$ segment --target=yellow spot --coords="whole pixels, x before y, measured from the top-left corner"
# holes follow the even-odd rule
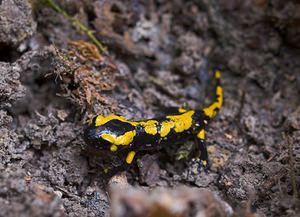
[[[98,116],[97,117],[95,122],[95,126],[99,126],[103,125],[108,122],[112,120],[118,120],[122,121],[126,120],[125,117],[121,116],[113,115],[109,115],[105,117],[100,115]]]
[[[216,116],[216,112],[213,107],[209,106],[211,107],[204,108],[203,110],[205,114],[206,115],[211,118],[212,118]]]
[[[133,160],[136,153],[134,151],[130,151],[127,155],[126,160],[127,164],[131,164]]]
[[[217,86],[216,92],[218,96],[219,107],[221,108],[223,104],[223,88],[221,86]]]
[[[216,70],[215,73],[215,77],[216,79],[220,79],[221,77],[221,72],[218,70]]]
[[[100,115],[98,116],[97,117],[95,122],[95,126],[99,126],[103,125],[112,120],[117,120],[127,123],[132,124],[130,125],[134,126],[138,125],[138,122],[131,121],[125,120],[127,119],[123,116],[120,116],[112,114],[111,115],[105,116],[106,117]]]
[[[132,142],[135,135],[136,135],[136,131],[134,129],[133,131],[129,131],[125,133],[122,135],[118,136],[111,134],[102,134],[101,137],[102,138],[107,141],[111,143],[111,144],[118,145],[128,145]]]
[[[170,130],[173,128],[176,133],[182,132],[189,129],[192,125],[192,117],[195,112],[196,111],[191,110],[179,115],[172,115],[165,117],[170,120],[167,120],[162,122],[161,125],[160,136],[163,137],[164,137],[169,134]]]
[[[196,111],[190,110],[192,111],[188,111],[180,115],[167,116],[167,118],[173,121],[175,125],[174,128],[175,132],[183,132],[184,130],[188,130],[192,125],[192,117],[195,112]]]
[[[112,144],[114,145],[111,145],[110,150],[113,152],[117,151],[117,149],[118,149],[116,145]]]
[[[201,160],[202,166],[206,167],[207,165],[207,161],[205,160]]]
[[[170,132],[171,128],[175,127],[174,126],[174,122],[172,121],[163,121],[161,125],[160,134],[161,137],[165,137]]]
[[[187,111],[187,110],[183,108],[179,108],[178,111],[179,113],[183,113]]]
[[[197,138],[201,139],[205,139],[205,132],[203,128],[197,135]]]
[[[143,126],[145,130],[145,131],[147,134],[156,135],[157,133],[157,127],[158,121],[154,120],[150,120],[143,122],[139,122],[141,126]]]

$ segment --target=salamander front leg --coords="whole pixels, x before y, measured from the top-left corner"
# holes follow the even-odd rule
[[[205,132],[203,128],[202,131],[201,129],[197,135],[197,141],[201,154],[200,152],[199,168],[197,169],[201,170],[202,166],[206,172],[208,168],[208,155],[207,150],[205,136]]]
[[[130,169],[135,157],[136,153],[135,151],[129,150],[125,154],[124,152],[125,156],[124,155],[118,156],[120,155],[114,155],[111,157],[110,157],[112,161],[111,164],[108,165],[104,165],[104,173],[109,176],[111,176],[121,171],[126,171]],[[117,152],[118,149],[121,149],[116,146],[117,145],[111,145],[110,149],[112,153],[113,152]],[[119,154],[121,153],[116,153]]]

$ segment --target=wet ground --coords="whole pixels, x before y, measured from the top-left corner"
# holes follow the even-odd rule
[[[259,0],[251,1],[230,0],[221,2],[214,0],[175,1],[157,0],[95,1],[81,0],[57,1],[61,10],[54,10],[49,3],[53,1],[1,0],[0,8],[0,216],[107,216],[110,206],[114,208],[113,216],[144,216],[135,209],[151,211],[151,216],[158,216],[157,210],[165,216],[174,216],[172,204],[181,199],[182,213],[176,216],[195,216],[200,213],[205,216],[299,216],[300,156],[300,28],[299,1]],[[206,132],[211,166],[210,171],[198,173],[194,164],[187,159],[177,160],[179,150],[186,150],[194,141],[188,141],[180,146],[168,147],[158,152],[151,152],[138,156],[138,162],[130,168],[112,170],[108,173],[103,172],[107,165],[114,166],[121,160],[115,154],[104,161],[103,154],[87,150],[82,137],[84,126],[97,114],[105,115],[116,113],[135,120],[151,118],[168,112],[168,108],[177,106],[197,109],[209,104],[214,97],[214,84],[211,71],[205,69],[220,69],[222,73],[222,85],[225,93],[224,106]],[[118,191],[110,190],[116,183],[122,189]],[[149,194],[154,200],[145,206]],[[136,214],[128,215],[128,209]]]

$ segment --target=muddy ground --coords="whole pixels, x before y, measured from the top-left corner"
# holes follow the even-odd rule
[[[300,216],[299,188],[300,184],[300,22],[300,2],[295,0],[230,0],[226,1],[208,0],[150,0],[113,0],[109,1],[81,0],[57,1],[62,9],[74,18],[73,22],[45,1],[13,0],[1,0],[0,6],[0,216],[106,216],[111,205],[116,210],[124,205],[126,200],[140,202],[131,204],[143,204],[149,198],[142,193],[134,199],[126,199],[127,193],[108,193],[111,185],[116,182],[122,185],[139,187],[158,195],[164,193],[154,190],[157,186],[178,191],[172,198],[188,198],[197,202],[193,213],[186,203],[189,214],[175,216],[192,216],[200,210],[203,216]],[[154,117],[170,107],[179,106],[195,109],[208,105],[214,96],[214,82],[206,68],[217,68],[223,71],[222,82],[225,92],[224,107],[208,129],[207,136],[211,167],[208,173],[198,173],[190,159],[176,160],[176,147],[139,155],[137,163],[121,174],[121,169],[104,174],[103,167],[116,164],[121,160],[116,156],[111,156],[103,162],[103,155],[96,156],[87,150],[82,137],[84,126],[96,114],[106,115],[113,112],[137,120]],[[97,48],[86,32],[80,27],[79,22],[92,31],[98,41],[106,47],[106,51]],[[115,212],[113,216],[128,216],[129,204],[122,212]],[[111,200],[112,194],[125,198],[118,202]],[[166,207],[167,216],[172,216],[172,207]],[[176,188],[184,184],[188,189]],[[180,146],[188,147],[192,141]]]

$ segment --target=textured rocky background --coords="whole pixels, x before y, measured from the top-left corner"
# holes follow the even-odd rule
[[[140,217],[135,203],[152,212],[164,206],[163,213],[173,216],[172,198],[181,198],[181,210],[190,212],[190,217],[200,213],[204,216],[299,216],[300,156],[300,71],[300,2],[295,0],[284,1],[274,0],[230,0],[226,1],[206,0],[192,1],[176,0],[172,1],[162,0],[91,1],[83,0],[57,1],[64,10],[92,30],[97,38],[107,47],[108,55],[104,56],[96,52],[89,56],[91,48],[87,43],[90,39],[60,13],[53,11],[44,1],[14,0],[1,0],[0,8],[0,216],[107,216],[110,206],[114,207],[114,216],[129,216],[125,206]],[[175,151],[171,148],[139,157],[143,167],[134,166],[125,173],[109,176],[103,173],[101,159],[84,152],[82,133],[85,122],[94,115],[115,112],[137,120],[155,116],[164,108],[172,106],[185,106],[191,108],[200,108],[209,103],[213,96],[213,81],[205,69],[207,66],[223,70],[222,82],[225,92],[225,104],[218,117],[211,124],[207,134],[212,167],[209,173],[195,173],[195,167],[185,160],[175,161]],[[143,190],[126,190],[122,193],[108,190],[116,184],[120,186],[144,186]],[[196,195],[185,193],[195,190],[178,188],[168,193],[167,187],[181,186],[204,188]],[[147,197],[143,191],[150,191],[158,185],[166,190],[149,192],[154,202],[145,208]],[[164,205],[158,206],[154,199],[161,196]],[[109,204],[109,197],[124,199],[114,200]],[[209,199],[210,204],[199,195]]]

